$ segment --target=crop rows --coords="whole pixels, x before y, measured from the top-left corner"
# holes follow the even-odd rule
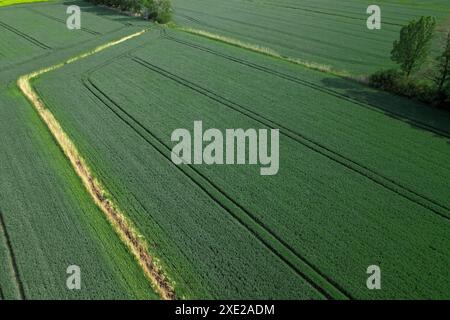
[[[16,258],[12,249],[11,242],[8,232],[5,226],[2,212],[0,210],[0,255],[1,259],[0,268],[1,272],[0,283],[0,300],[5,299],[23,299],[25,296],[23,285],[18,274]]]
[[[136,134],[132,134],[124,125],[113,121],[113,127],[116,131],[108,135],[109,139],[116,138],[120,132],[127,132],[128,147],[118,155],[118,150],[105,150],[97,144],[95,153],[84,150],[101,177],[106,183],[113,194],[126,209],[126,211],[151,243],[155,243],[155,251],[161,255],[161,263],[165,265],[164,269],[173,271],[169,274],[174,278],[180,296],[195,297],[281,297],[318,297],[322,296],[310,288],[272,253],[261,245],[259,240],[245,233],[245,229],[239,226],[222,205],[212,204],[202,189],[193,183],[191,179],[177,173],[167,159],[150,146],[146,147],[141,144],[146,142]],[[135,163],[126,161],[138,156],[135,147],[141,151],[139,158],[143,158],[137,170]],[[276,278],[278,283],[283,283],[280,287],[273,288],[263,279]],[[109,171],[105,172],[101,165],[105,161],[103,155],[120,159],[108,159]],[[121,184],[127,176],[135,183]],[[158,199],[166,199],[161,207],[156,206]],[[227,231],[222,234],[215,231],[218,226]],[[153,174],[149,176],[149,172],[156,172],[158,179],[152,178]],[[171,190],[167,195],[157,189]],[[181,195],[180,200],[173,197],[177,194]],[[146,158],[152,160],[151,164],[147,164]],[[128,194],[128,200],[120,193]],[[105,116],[105,106],[101,112]],[[189,274],[199,269],[194,275]],[[118,163],[121,158],[126,160]],[[52,105],[47,98],[47,104]]]
[[[192,181],[173,171],[174,167],[167,159],[153,149],[142,144],[144,140],[130,131],[124,123],[107,113],[104,106],[99,111],[103,117],[107,116],[100,130],[104,133],[93,150],[78,139],[83,153],[110,190],[151,243],[155,242],[156,252],[164,253],[160,263],[167,264],[165,269],[175,269],[174,275],[178,290],[190,297],[207,297],[211,296],[230,297],[236,296],[273,297],[279,296],[292,297],[321,297],[310,288],[272,253],[263,247],[258,240],[246,233],[222,207],[211,202],[201,189],[192,185]],[[98,101],[89,102],[89,95],[80,94],[83,103],[94,107],[89,115],[81,121],[86,124],[97,120],[91,113],[97,113]],[[80,134],[99,136],[95,128],[90,127],[86,130],[80,131],[67,130],[72,136]],[[127,141],[126,147],[107,141],[111,139],[115,140],[121,132],[128,132],[122,138]],[[37,85],[40,95],[45,97],[47,105],[52,106],[54,97],[43,93],[42,87]],[[79,120],[67,122],[61,118],[64,127],[72,128]],[[274,279],[283,285],[273,287],[264,279]],[[157,198],[166,199],[163,207],[155,206],[159,201],[154,202]],[[215,230],[219,224],[227,232],[218,234]],[[135,182],[123,185],[122,178],[131,179]],[[170,186],[171,192],[161,190],[165,185]],[[180,194],[182,199],[173,199],[173,194]],[[64,90],[69,90],[80,83],[74,83]],[[158,179],[152,178],[151,172],[157,172]],[[75,109],[68,108],[68,112],[76,112]],[[150,166],[145,159],[152,159]],[[141,159],[137,164],[133,157]],[[190,275],[196,269],[195,276]],[[85,115],[78,113],[76,117]],[[51,75],[46,75],[41,80]],[[66,102],[71,105],[71,101]]]
[[[260,71],[264,73],[271,72],[269,68],[249,63],[241,59],[232,58],[235,63],[229,65],[228,71],[221,74],[222,79],[218,79],[216,83],[207,78],[197,77],[201,80],[196,87],[235,108],[260,119],[270,126],[281,128],[296,139],[302,139],[314,145],[312,148],[329,154],[338,161],[350,163],[352,168],[375,179],[392,190],[402,192],[406,197],[420,198],[421,202],[443,216],[448,216],[449,185],[445,178],[448,174],[448,168],[444,165],[446,156],[446,135],[441,139],[436,139],[436,144],[444,146],[430,149],[426,153],[432,157],[432,162],[438,167],[433,167],[429,160],[421,159],[420,155],[411,160],[392,165],[394,173],[386,171],[384,164],[390,161],[389,156],[399,154],[399,160],[402,156],[398,152],[413,139],[408,135],[404,137],[405,141],[400,140],[403,135],[405,125],[398,126],[398,136],[396,140],[389,139],[393,129],[383,131],[379,126],[379,119],[384,117],[361,108],[361,103],[355,103],[344,96],[319,86],[294,78],[295,82],[290,92],[300,92],[294,106],[290,106],[286,102],[277,107],[286,109],[286,113],[281,113],[273,108],[265,98],[248,97],[249,105],[234,102],[228,98],[240,92],[245,95],[249,88],[248,82],[236,79],[247,76],[253,79],[264,76]],[[338,108],[344,109],[348,115],[350,109],[363,115],[368,124],[364,134],[370,133],[369,128],[373,127],[373,137],[368,136],[366,141],[363,135],[353,142],[361,145],[357,155],[354,151],[355,145],[349,144],[347,137],[340,138],[346,145],[339,145],[338,153],[335,146],[328,144],[338,135],[350,130],[350,137],[353,123],[351,118],[348,124],[342,123]],[[332,122],[324,128],[312,128],[308,130],[303,126],[305,115],[314,115],[318,107],[311,108],[313,103],[308,103],[310,97],[317,96],[317,91],[323,98],[322,106],[326,108],[324,112]],[[208,66],[195,65],[191,63],[192,68],[183,72],[187,77],[208,72]],[[386,158],[385,162],[377,161],[373,164],[365,159],[374,159],[386,153],[386,142],[395,146]],[[373,142],[381,139],[382,134],[386,136],[381,150],[377,149]],[[157,63],[171,68],[166,70],[174,71],[179,69],[172,67],[162,58]],[[412,152],[420,152],[423,146],[418,149],[413,143],[411,150],[407,149],[408,158]],[[189,52],[186,48],[183,53],[192,57],[199,55],[196,49]],[[257,72],[248,70],[245,75],[241,75],[243,63],[246,67],[259,70]],[[428,133],[418,133],[416,139],[428,139]],[[427,181],[434,187],[431,193],[428,187],[421,188]],[[401,175],[396,172],[414,172],[414,176]],[[217,50],[201,56],[207,59],[209,55],[217,55]],[[270,84],[278,83],[282,87],[289,85],[284,81],[278,81]],[[431,173],[443,170],[431,181]],[[168,45],[175,50],[179,50],[179,46]],[[142,51],[141,57],[145,58],[148,53]],[[271,98],[276,94],[267,90]],[[367,152],[367,158],[362,158],[363,152]],[[258,87],[265,90],[264,86],[258,83]],[[229,95],[216,94],[224,91]],[[295,114],[288,110],[299,110]],[[305,92],[313,92],[305,97]],[[420,168],[424,168],[424,172],[419,172]],[[414,170],[407,168],[414,165]],[[440,197],[438,190],[443,190]],[[321,139],[315,138],[321,134]],[[434,132],[441,131],[435,128]],[[223,57],[229,61],[229,57]],[[397,120],[391,122],[397,124]],[[289,81],[293,80],[292,76]]]
[[[215,41],[159,27],[143,35],[39,76],[31,85],[55,117],[93,171],[93,177],[106,187],[108,197],[142,234],[153,263],[168,276],[178,298],[265,299],[360,299],[449,298],[449,226],[450,220],[449,115],[348,81]],[[23,98],[13,84],[19,76],[63,61],[132,32],[145,23],[78,1],[83,10],[83,29],[72,33],[65,28],[66,5],[58,2],[0,9],[0,40],[10,45],[0,47],[0,134],[4,140],[0,162],[0,298],[157,298],[136,262],[92,200],[31,105]],[[380,33],[365,30],[365,4],[355,0],[342,0],[338,9],[331,0],[221,1],[185,1],[174,0],[176,22],[274,49],[285,55],[363,74],[386,63],[389,47],[401,24],[424,11],[442,18],[447,4],[438,0],[426,6],[421,2],[401,6],[396,2],[383,4],[384,25]],[[202,120],[205,128],[280,128],[280,170],[278,175],[262,177],[257,166],[175,165],[171,160],[171,133],[178,128],[191,129],[196,120]],[[65,268],[73,263],[82,267],[83,290],[71,292],[65,286]],[[366,287],[366,267],[373,264],[382,266],[383,291],[369,291]]]
[[[351,0],[340,1],[339,6],[336,6],[334,2],[327,0],[303,0],[299,1],[295,0],[291,0],[277,1],[276,3],[265,0],[257,0],[256,3],[278,7],[290,8],[296,10],[301,10],[345,17],[366,21],[365,17],[361,17],[361,12],[365,12],[367,4],[363,1]],[[378,2],[383,10],[384,23],[395,25],[401,25],[409,21],[413,17],[419,16],[425,13],[439,17],[445,17],[445,9],[448,9],[448,5],[445,0],[433,1],[432,5],[428,2],[410,1],[383,0]]]
[[[399,5],[385,2],[380,4],[382,11],[382,29],[373,31],[367,29],[366,22],[368,16],[366,12],[367,6],[365,2],[356,0],[341,2],[337,6],[335,1],[330,0],[320,1],[253,1],[233,0],[225,2],[216,0],[210,1],[205,6],[205,1],[197,0],[188,1],[174,0],[175,22],[182,26],[187,26],[272,49],[285,56],[331,67],[336,70],[349,71],[354,74],[367,74],[392,65],[389,59],[392,42],[397,38],[400,27],[412,18],[424,15],[436,15],[440,22],[447,18],[445,12],[449,11],[450,7],[443,1],[439,4],[417,7],[403,3]]]
[[[149,63],[138,58],[134,58],[133,60],[145,66],[151,70],[168,77],[173,80],[186,86],[193,90],[237,111],[256,120],[262,124],[271,128],[281,128],[283,134],[338,163],[360,174],[390,190],[399,194],[410,200],[415,202],[444,218],[449,219],[449,208],[411,190],[395,181],[378,173],[355,161],[333,151],[324,145],[313,140],[309,139],[301,134],[283,126],[282,124],[274,122],[266,117],[263,117],[240,105],[224,98],[215,93],[194,84],[171,73],[161,69]]]
[[[215,51],[210,48],[197,44],[172,37],[166,35],[166,38],[182,44],[223,58],[270,74],[299,84],[305,86],[312,88],[351,102],[365,108],[369,108],[374,111],[384,113],[389,112],[392,117],[399,121],[404,121],[415,126],[445,137],[450,137],[450,132],[444,127],[436,127],[431,123],[426,123],[421,119],[417,117],[414,118],[396,111],[395,109],[382,109],[383,105],[379,105],[366,101],[361,101],[358,97],[354,97],[350,94],[336,90],[329,86],[321,85],[297,76],[295,76],[272,69],[253,63],[250,61],[227,55],[222,52]],[[353,83],[347,82],[345,83],[349,85]],[[449,115],[443,113],[443,116]],[[421,104],[420,108],[424,108]]]
[[[277,256],[290,267],[301,276],[309,280],[311,284],[328,298],[342,298],[349,297],[343,293],[341,288],[337,289],[333,280],[324,276],[321,272],[297,253],[279,237],[272,232],[269,228],[262,223],[250,212],[241,206],[232,198],[222,190],[210,179],[201,172],[193,167],[176,167],[184,174],[197,186],[203,190],[212,200],[222,207],[270,250],[273,254]],[[89,79],[84,79],[84,86],[101,101],[108,108],[124,121],[148,143],[157,150],[170,162],[170,147],[157,137],[152,134],[150,130],[141,124],[139,120],[130,115],[126,110],[112,100],[104,93]]]
[[[15,44],[8,46],[0,46],[0,70],[4,70],[4,67],[11,66],[20,61],[23,61],[23,57],[33,58],[45,52],[45,50],[41,47],[36,45],[32,42],[22,37],[21,37],[5,28],[0,25],[0,42],[3,43]]]
[[[131,26],[129,31],[118,30],[125,24],[111,20],[108,27],[108,19],[103,17],[103,27],[112,31],[96,36],[85,32],[69,34],[65,25],[21,6],[0,8],[0,44],[0,51],[0,133],[2,140],[0,163],[0,299],[154,299],[158,298],[138,265],[92,200],[33,108],[14,85],[18,77],[56,63],[123,35],[138,29]],[[82,291],[67,290],[66,282],[68,275],[65,270],[71,265],[78,265],[81,269]],[[48,9],[51,5],[63,18],[67,6],[59,4],[44,4]],[[94,7],[90,13],[85,13],[86,21],[97,19]],[[100,30],[94,25],[86,23],[86,27],[91,30]]]
[[[229,168],[201,166],[197,168],[188,167],[176,170],[173,164],[169,164],[170,151],[170,132],[176,128],[189,128],[195,120],[202,119],[212,127],[271,127],[273,123],[255,121],[255,116],[231,109],[224,102],[238,100],[242,106],[247,94],[236,88],[229,89],[228,84],[242,86],[243,82],[209,75],[209,70],[222,70],[221,75],[227,76],[234,71],[233,63],[213,55],[200,54],[197,50],[180,49],[172,40],[157,39],[153,36],[151,44],[134,51],[131,55],[104,63],[105,57],[98,56],[98,66],[89,76],[89,69],[79,70],[80,76],[85,72],[84,87],[71,81],[70,90],[80,90],[81,102],[65,101],[63,109],[57,93],[66,90],[58,86],[64,77],[63,73],[46,76],[37,87],[47,104],[75,140],[109,187],[145,235],[166,234],[172,243],[162,245],[163,239],[158,239],[158,246],[166,253],[174,252],[170,245],[188,250],[203,240],[194,236],[179,242],[174,234],[197,234],[196,216],[185,213],[191,211],[187,205],[180,209],[165,201],[163,213],[145,210],[160,227],[159,233],[148,231],[150,227],[133,209],[137,202],[147,209],[153,201],[165,197],[160,193],[154,191],[159,182],[147,180],[148,172],[164,166],[164,181],[168,169],[179,180],[184,178],[174,173],[180,171],[209,196],[208,202],[219,202],[245,229],[237,228],[242,235],[245,230],[265,241],[265,246],[274,249],[285,262],[298,269],[304,278],[328,291],[333,289],[348,297],[367,298],[370,293],[363,289],[363,271],[358,272],[358,266],[372,260],[380,259],[393,274],[390,280],[395,284],[382,293],[382,297],[397,297],[414,296],[418,293],[410,290],[408,274],[420,274],[439,258],[424,245],[446,237],[448,226],[443,218],[377,184],[358,173],[287,137],[281,138],[283,160],[280,177],[264,180],[254,176],[257,171],[246,166]],[[185,37],[182,41],[197,42],[233,56],[240,55],[239,50],[225,47],[213,42]],[[266,83],[274,86],[278,81],[274,75],[259,76],[246,70],[259,87],[264,88]],[[216,265],[214,257],[208,256],[214,270],[221,270],[221,284],[235,281],[224,266]],[[421,294],[442,296],[446,290],[445,284],[440,288],[432,288],[426,283],[419,283]],[[173,266],[165,266],[173,273],[180,272],[176,266],[182,261],[179,256],[167,254],[161,261],[169,261]],[[199,296],[218,291],[216,282],[205,279],[203,291]],[[182,224],[167,224],[167,218],[179,214],[191,217]],[[177,190],[178,201],[187,201],[193,197],[190,189]],[[437,282],[444,271],[440,261],[430,274]],[[192,257],[193,265],[202,265],[205,254]],[[272,69],[276,69],[275,61],[257,57]],[[242,249],[235,249],[237,263],[243,263],[246,259],[239,255]],[[209,239],[210,243],[221,244],[221,237],[217,235]],[[290,106],[290,117],[303,112]],[[366,118],[374,112],[359,106]],[[422,262],[411,265],[405,262],[420,257]],[[105,123],[100,129],[96,117],[101,117]],[[246,91],[252,93],[251,82],[246,82]],[[284,113],[272,104],[272,108],[277,115]],[[285,95],[284,84],[275,87]],[[202,86],[210,90],[201,92],[199,85],[203,81]],[[207,221],[209,215],[197,209]],[[438,252],[444,252],[446,247],[439,245]],[[248,297],[244,287],[239,294]],[[211,87],[220,82],[220,90]],[[188,275],[184,274],[179,277],[186,281]],[[180,284],[181,293],[188,289]],[[327,94],[323,92],[319,97],[326,99]],[[99,131],[108,131],[99,138]],[[273,121],[275,113],[267,117]],[[277,94],[273,89],[267,95]],[[420,240],[414,238],[418,234],[422,235]],[[253,267],[261,273],[258,264]],[[254,277],[253,271],[245,276]],[[193,273],[199,278],[205,275]],[[264,89],[259,95],[266,96]],[[258,286],[266,285],[264,280]]]

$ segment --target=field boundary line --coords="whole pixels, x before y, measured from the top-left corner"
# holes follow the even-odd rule
[[[32,87],[31,81],[39,76],[95,54],[109,48],[141,35],[149,29],[144,29],[142,31],[129,35],[118,40],[101,45],[90,51],[68,59],[64,62],[21,76],[17,81],[17,85],[27,99],[30,101],[68,159],[88,192],[96,204],[103,212],[123,243],[127,246],[138,262],[152,286],[159,294],[163,299],[170,300],[176,299],[174,288],[169,278],[161,269],[157,260],[150,256],[148,249],[148,245],[144,238],[133,224],[123,213],[113,201],[109,198],[109,194],[106,189],[95,177],[93,172],[76,147],[57,120],[44,103]]]
[[[314,288],[325,297],[329,299],[352,299],[351,295],[347,291],[334,281],[328,277],[299,253],[283,240],[254,215],[217,186],[207,177],[195,168],[190,166],[183,168],[179,166],[174,166],[185,175],[198,187],[223,209],[228,213],[243,226],[273,254],[292,269],[295,273],[304,279]],[[166,151],[170,152],[170,148],[147,128],[102,91],[87,76],[82,79],[83,84],[92,94],[158,152],[171,164],[173,164]],[[137,129],[132,123],[138,126],[141,129]]]
[[[325,15],[337,17],[354,20],[365,21],[367,20],[364,18],[354,17],[349,15],[338,13],[333,13],[329,12],[321,11],[317,8],[311,9],[303,7],[296,7],[288,5],[281,4],[277,4],[265,2],[261,2],[261,4],[268,6],[272,6],[287,9],[302,11],[316,14],[320,14]],[[389,22],[384,21],[383,24],[385,24],[393,26],[402,27],[403,25],[398,23],[392,22],[387,21]]]
[[[44,43],[30,36],[11,26],[4,22],[0,21],[0,26],[9,31],[30,42],[36,46],[37,46],[43,49],[48,50],[53,49]]]
[[[302,60],[299,58],[285,56],[273,49],[256,44],[249,43],[233,38],[212,33],[204,30],[187,27],[179,26],[172,24],[170,28],[187,33],[199,36],[247,50],[268,56],[273,58],[305,67],[314,70],[344,78],[348,78],[361,83],[365,83],[363,78],[357,77],[346,71],[342,70],[334,70],[331,66],[314,62]]]
[[[19,275],[17,261],[16,262],[16,257],[12,248],[12,245],[9,234],[7,230],[2,211],[0,211],[0,230],[4,235],[5,241],[5,245],[6,245],[11,265],[14,278],[17,288],[20,300],[26,300],[26,297],[24,287]],[[1,292],[1,287],[0,290]]]
[[[280,34],[287,35],[294,37],[298,37],[298,34],[287,31],[277,29],[273,27],[264,26],[253,23],[233,19],[229,17],[225,17],[210,15],[215,18],[229,22],[236,23],[246,27],[256,28],[261,30],[264,29]],[[211,28],[216,30],[220,33],[224,32],[233,33],[229,30],[223,28],[225,27],[220,27],[212,25],[187,15],[178,13],[177,15],[181,17],[204,27]],[[331,46],[331,44],[307,35],[300,36],[300,39],[306,40],[327,46]],[[372,52],[369,53],[362,51],[358,48],[357,49],[353,48],[352,50],[363,55],[377,57],[382,57],[377,54]],[[334,43],[333,47],[341,49],[346,51],[350,48],[340,44]]]

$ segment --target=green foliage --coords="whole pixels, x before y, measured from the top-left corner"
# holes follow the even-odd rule
[[[171,4],[170,0],[142,0],[142,4],[144,8],[144,11],[148,18],[156,21],[160,23],[166,23],[170,21],[172,13]]]
[[[422,17],[417,21],[414,20],[400,30],[400,40],[394,42],[394,46],[391,55],[392,60],[400,64],[401,71],[393,69],[379,71],[373,74],[369,78],[369,84],[373,87],[377,88],[410,98],[416,99],[434,106],[449,108],[449,90],[447,89],[450,85],[450,30],[445,33],[442,49],[442,53],[437,57],[435,65],[424,73],[426,80],[419,76],[411,77],[411,73],[418,70],[427,58],[436,25],[436,21],[434,17]]]
[[[436,84],[439,92],[445,92],[445,88],[450,85],[450,28],[445,37],[443,44],[443,51],[437,58],[437,64],[436,68],[435,73],[432,79]]]
[[[416,99],[425,103],[438,107],[449,108],[450,66],[450,30],[444,35],[442,47],[442,52],[437,58],[434,66],[424,72],[424,77],[414,76],[410,76],[413,71],[418,70],[427,57],[431,40],[436,23],[434,17],[422,17],[420,20],[412,22],[401,30],[400,41],[395,41],[392,53],[392,59],[400,64],[402,71],[392,69],[379,71],[373,74],[369,77],[369,84],[374,87],[406,97]]]
[[[440,91],[428,81],[418,79],[406,76],[404,73],[394,69],[390,69],[377,72],[369,77],[369,83],[372,87],[380,89],[410,98],[412,98],[431,105],[442,106],[443,101],[446,99],[446,94],[442,91]]]
[[[436,18],[429,16],[427,17],[421,17],[418,21],[414,20],[409,23],[408,25],[403,27],[400,32],[400,39],[395,41],[391,53],[391,59],[399,64],[401,68],[409,78],[411,73],[419,68],[425,60],[429,51],[430,45],[436,25]]]
[[[393,91],[396,86],[396,84],[402,73],[395,69],[388,69],[390,70],[385,70],[379,71],[373,74],[369,77],[369,84],[374,87],[388,91]]]
[[[129,11],[135,13],[141,14],[145,17],[152,20],[156,21],[160,23],[166,23],[171,20],[172,12],[172,6],[170,0],[87,0],[95,4],[101,4],[109,6],[118,8],[124,11]]]

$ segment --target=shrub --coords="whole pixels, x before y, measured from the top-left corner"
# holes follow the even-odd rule
[[[438,93],[436,88],[428,82],[409,77],[397,70],[393,69],[386,70],[377,72],[369,77],[369,85],[398,95],[416,99],[425,103],[437,106],[441,104],[442,96]]]
[[[393,69],[388,69],[390,70],[385,70],[379,71],[373,74],[369,77],[369,84],[374,87],[382,89],[388,91],[394,91],[395,87],[396,87],[399,80],[402,76],[401,72],[397,70]]]
[[[435,87],[427,83],[420,83],[415,85],[415,92],[413,96],[412,96],[425,103],[433,105],[437,105],[439,100],[439,96],[437,91]]]
[[[172,13],[171,4],[170,0],[142,0],[142,5],[144,9],[144,13],[148,18],[156,21],[160,23],[166,23],[170,21]]]
[[[170,0],[87,0],[95,4],[102,4],[107,6],[119,8],[124,11],[129,11],[135,13],[143,14],[144,17],[154,20],[160,23],[166,23],[170,21],[172,13],[171,4]]]

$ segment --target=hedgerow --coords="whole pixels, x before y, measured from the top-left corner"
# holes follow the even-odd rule
[[[406,26],[401,29],[400,35],[400,39],[394,42],[391,59],[400,65],[399,69],[380,70],[369,77],[369,84],[376,88],[391,92],[395,94],[418,100],[433,106],[450,109],[450,25],[447,30],[442,30],[440,48],[440,53],[427,68],[421,68],[425,63],[429,54],[431,42],[435,34],[436,19],[432,17],[422,17],[417,21],[413,20]]]
[[[441,107],[445,107],[446,93],[439,91],[428,81],[410,77],[398,70],[394,69],[390,69],[377,72],[369,76],[369,84],[373,87],[380,89],[413,99],[415,99],[428,104]]]
[[[159,23],[166,23],[171,20],[172,12],[171,0],[87,0],[95,4],[100,4],[116,8],[118,8],[123,11],[128,11],[133,13],[142,15],[144,17],[158,22]]]

